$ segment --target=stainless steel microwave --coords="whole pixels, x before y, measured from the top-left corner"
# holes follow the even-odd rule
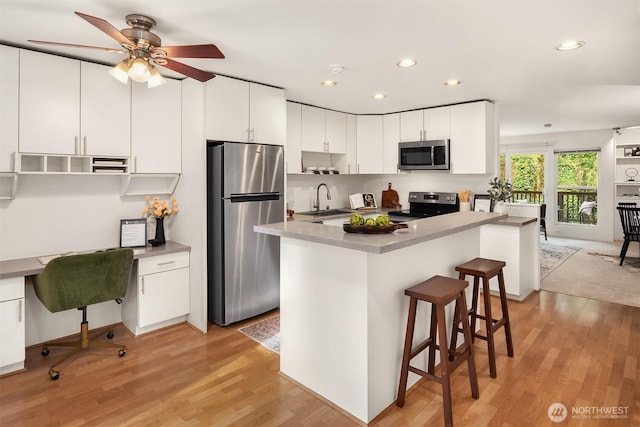
[[[400,142],[398,146],[398,168],[401,170],[448,170],[450,165],[449,158],[449,139],[443,139],[441,140],[436,140],[409,142]]]

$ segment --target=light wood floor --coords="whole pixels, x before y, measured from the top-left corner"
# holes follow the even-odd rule
[[[211,326],[208,334],[202,334],[183,324],[135,338],[118,326],[114,341],[127,344],[128,354],[119,359],[114,351],[98,350],[76,359],[63,369],[59,381],[51,381],[47,374],[48,367],[38,348],[28,349],[26,359],[28,371],[0,379],[0,426],[66,425],[158,425],[343,426],[358,424],[278,373],[279,356],[254,342],[236,330],[240,325],[227,328]],[[640,354],[640,309],[543,291],[533,295],[524,303],[510,302],[515,355],[513,359],[507,357],[502,331],[498,333],[497,352],[498,378],[489,378],[486,348],[481,340],[475,344],[480,391],[479,400],[471,399],[466,368],[462,365],[452,376],[455,426],[543,426],[547,425],[594,426],[640,426],[639,358]],[[383,426],[442,426],[442,403],[439,386],[425,382],[415,388],[402,409],[393,406],[372,424]],[[570,419],[562,424],[551,423],[546,410],[554,402],[563,403],[567,408],[608,406],[629,407],[627,420]],[[52,348],[51,358],[63,350]]]

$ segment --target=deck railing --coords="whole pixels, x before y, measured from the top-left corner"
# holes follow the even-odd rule
[[[563,223],[586,224],[597,224],[597,190],[591,187],[577,188],[574,187],[565,189],[561,188],[557,190],[557,204],[555,208],[557,215],[557,223]],[[513,201],[522,200],[526,200],[530,203],[545,203],[544,196],[541,191],[523,190],[514,190],[512,199]],[[590,214],[579,214],[580,205],[586,201],[595,201],[596,205]]]

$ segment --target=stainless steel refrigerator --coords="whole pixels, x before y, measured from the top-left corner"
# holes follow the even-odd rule
[[[226,325],[264,313],[279,306],[279,270],[280,254],[279,237],[254,232],[253,225],[284,221],[284,158],[283,147],[257,144],[212,141],[207,141],[207,202],[208,214],[207,235],[208,319],[219,325]]]

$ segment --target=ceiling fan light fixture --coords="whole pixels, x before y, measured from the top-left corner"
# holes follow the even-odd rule
[[[136,58],[130,63],[130,68],[128,72],[129,77],[134,81],[142,83],[147,82],[151,76],[150,70],[150,66],[145,59],[141,58]]]
[[[166,83],[167,81],[161,75],[157,70],[155,67],[151,66],[150,75],[150,77],[147,83],[148,88],[152,88],[160,86]]]
[[[110,75],[125,85],[128,84],[129,73],[129,66],[126,60],[121,62],[109,71],[108,72]]]

